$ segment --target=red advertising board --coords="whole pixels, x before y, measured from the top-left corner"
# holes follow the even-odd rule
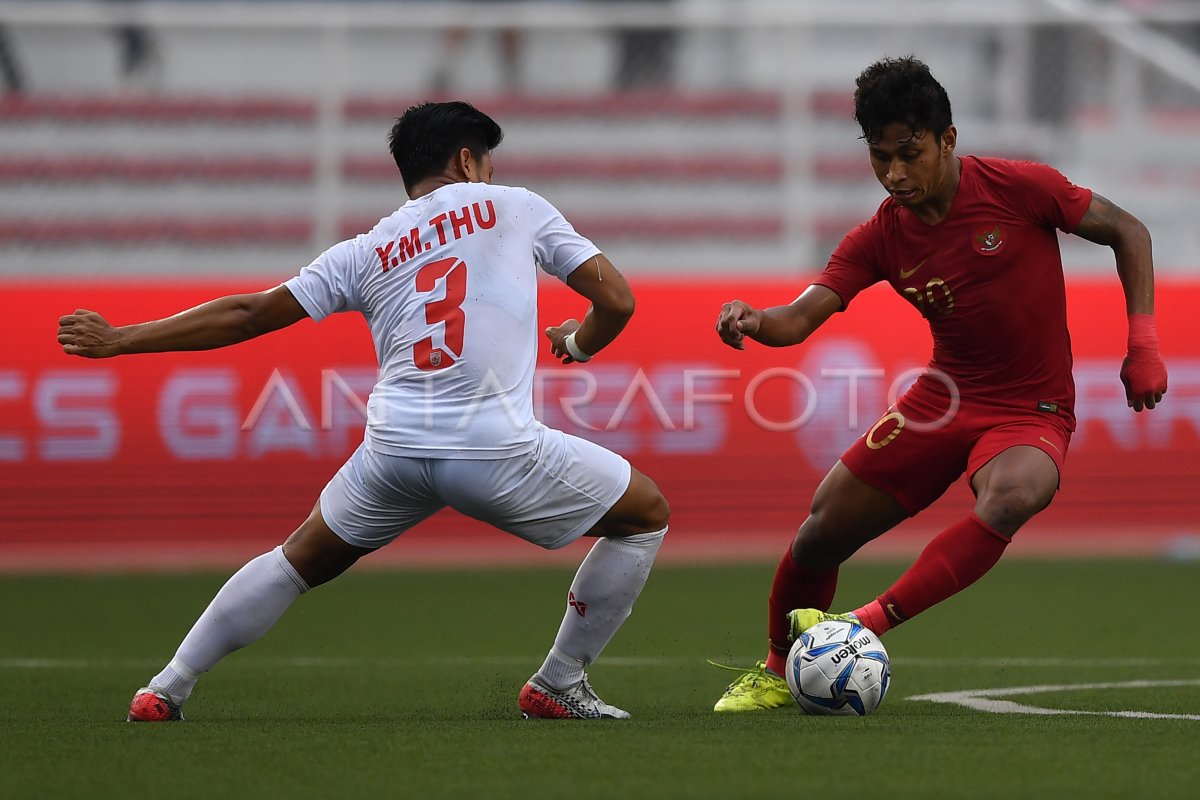
[[[63,355],[55,342],[57,318],[79,306],[99,311],[116,325],[160,317],[222,294],[263,288],[215,283],[45,284],[4,286],[6,348],[0,364],[0,566],[38,565],[56,559],[112,566],[114,552],[154,562],[153,553],[244,553],[280,540],[303,519],[324,484],[362,438],[364,401],[377,373],[371,341],[361,317],[345,314],[318,324],[310,322],[225,350],[88,361]],[[803,517],[816,484],[846,446],[886,408],[888,395],[911,381],[931,350],[927,328],[911,307],[883,287],[875,287],[800,348],[730,350],[719,343],[712,328],[721,303],[736,296],[758,305],[788,302],[807,281],[638,281],[638,313],[619,341],[588,365],[560,366],[542,349],[535,401],[541,420],[619,451],[660,484],[674,508],[669,551],[680,556],[779,552]],[[1018,548],[1075,553],[1151,550],[1200,529],[1200,324],[1200,282],[1160,282],[1159,329],[1171,379],[1167,400],[1154,412],[1135,414],[1126,407],[1118,376],[1125,334],[1122,294],[1115,279],[1073,282],[1068,287],[1079,418],[1060,495],[1018,538]],[[486,548],[501,535],[452,513],[443,513],[406,537],[435,550],[438,542]],[[887,539],[907,546],[970,509],[970,492],[961,481],[935,506]],[[582,315],[585,303],[559,284],[545,283],[539,308],[543,325]]]

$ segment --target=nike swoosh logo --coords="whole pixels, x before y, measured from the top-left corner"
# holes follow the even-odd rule
[[[1049,445],[1057,452],[1061,455],[1061,451],[1059,447],[1045,437],[1040,435],[1039,440]]]
[[[916,266],[909,270],[901,269],[899,274],[901,279],[906,279],[910,277],[920,269],[921,269],[927,259],[925,259],[918,263]]]

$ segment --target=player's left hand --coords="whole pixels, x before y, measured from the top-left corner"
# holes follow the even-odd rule
[[[120,333],[98,313],[84,309],[78,309],[73,313],[60,318],[57,339],[66,354],[90,358],[105,358],[118,355],[119,349]]]
[[[545,334],[550,341],[552,354],[564,364],[577,363],[566,349],[565,339],[581,326],[581,322],[573,318],[566,320],[558,326],[550,326],[545,329]]]
[[[1120,377],[1126,392],[1128,406],[1139,412],[1144,409],[1153,409],[1162,399],[1167,390],[1167,370],[1157,347],[1131,348],[1123,363],[1120,373]]]

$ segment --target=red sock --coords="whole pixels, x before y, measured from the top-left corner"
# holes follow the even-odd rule
[[[852,612],[864,626],[880,636],[893,627],[879,600],[873,600]]]
[[[875,600],[854,612],[862,623],[877,634],[881,634],[953,595],[975,582],[997,563],[1011,539],[993,529],[972,513],[968,518],[943,531],[929,543],[912,566],[886,591]]]
[[[780,562],[774,579],[769,599],[769,651],[766,662],[768,669],[780,675],[784,674],[786,658],[791,646],[789,641],[790,627],[786,615],[792,610],[798,608],[816,608],[828,611],[835,593],[839,569],[813,570],[797,564],[792,557],[790,547]]]

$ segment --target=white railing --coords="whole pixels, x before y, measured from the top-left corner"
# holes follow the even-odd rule
[[[1200,11],[1194,2],[1165,2],[1135,6],[1092,0],[924,0],[908,3],[900,15],[893,0],[860,0],[846,4],[820,0],[677,0],[673,3],[633,2],[615,4],[541,1],[493,3],[449,2],[297,2],[205,0],[115,3],[44,0],[6,0],[0,3],[0,23],[81,26],[138,23],[206,29],[237,29],[304,30],[318,28],[368,29],[381,26],[431,30],[470,24],[472,28],[491,29],[518,27],[533,30],[607,30],[615,27],[697,29],[776,29],[786,27],[876,26],[884,22],[888,29],[935,27],[1022,27],[1079,22],[1112,29],[1149,24],[1191,24],[1200,20]]]
[[[777,146],[783,165],[780,192],[785,210],[777,255],[779,264],[821,264],[826,246],[809,223],[829,198],[813,171],[815,151],[825,146],[812,132],[820,122],[814,115],[813,95],[834,86],[849,95],[853,72],[839,65],[839,41],[855,36],[859,68],[880,55],[911,51],[943,57],[949,68],[935,71],[947,84],[959,116],[987,123],[971,126],[987,145],[1020,143],[1040,155],[1070,157],[1061,144],[1067,121],[1038,119],[1031,110],[1035,79],[1031,72],[1034,34],[1051,26],[1093,36],[1114,46],[1123,56],[1110,59],[1090,90],[1119,115],[1127,131],[1137,129],[1145,112],[1141,83],[1151,74],[1194,96],[1193,106],[1200,110],[1200,55],[1155,28],[1190,25],[1200,29],[1200,2],[1164,2],[1134,9],[1121,3],[1078,0],[933,0],[905,3],[901,14],[892,0],[833,2],[821,0],[679,0],[673,3],[522,2],[473,4],[467,3],[161,2],[0,2],[0,23],[15,37],[26,31],[74,31],[132,24],[159,31],[213,35],[259,32],[303,35],[305,43],[296,56],[319,65],[307,92],[315,101],[313,247],[335,240],[346,193],[341,170],[347,124],[342,116],[346,98],[359,90],[355,48],[363,36],[421,37],[467,24],[477,31],[516,29],[547,36],[585,33],[604,36],[617,28],[671,30],[686,36],[718,35],[713,52],[693,47],[687,65],[704,65],[719,48],[723,54],[721,69],[707,68],[717,89],[777,92],[780,98]],[[1200,237],[1182,229],[1160,238],[1159,252],[1178,261],[1200,264]],[[700,84],[687,67],[679,78],[688,92],[711,89]],[[1129,164],[1114,164],[1112,180],[1123,181]],[[1191,162],[1180,166],[1200,173],[1200,147]],[[982,43],[990,43],[990,56],[973,52]],[[970,74],[955,74],[956,65],[971,64]],[[1153,228],[1179,223],[1164,217]],[[1139,145],[1153,152],[1153,139]],[[162,91],[173,91],[169,78]]]

